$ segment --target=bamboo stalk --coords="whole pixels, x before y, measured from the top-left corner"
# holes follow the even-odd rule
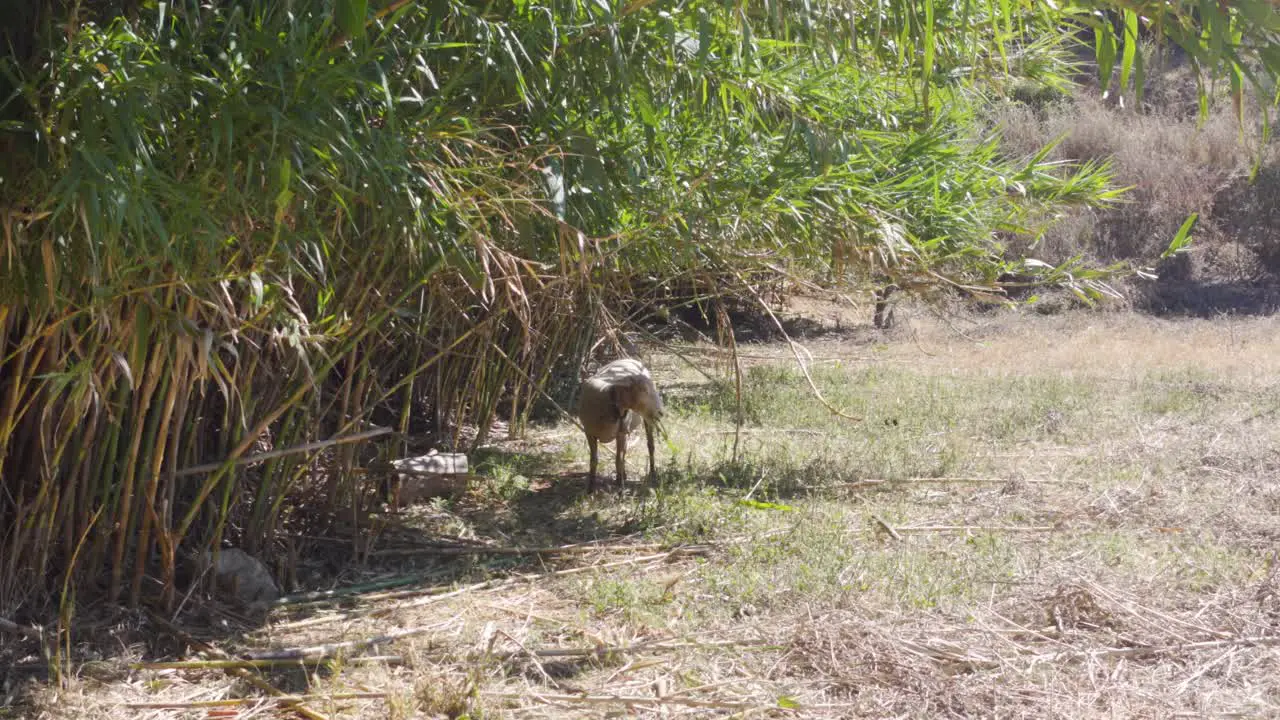
[[[164,381],[166,388],[158,419],[158,424],[150,434],[149,452],[151,461],[144,490],[143,505],[145,511],[136,547],[134,575],[130,589],[129,601],[130,607],[136,607],[141,599],[142,583],[146,570],[146,561],[151,548],[151,536],[153,525],[158,536],[166,535],[168,529],[160,524],[160,517],[156,510],[156,496],[159,488],[171,422],[180,386],[184,382],[186,374],[186,355],[190,345],[190,341],[179,341],[175,348],[175,356]],[[171,578],[175,573],[166,565],[162,572],[165,577]],[[166,586],[164,593],[169,594],[172,590]]]
[[[114,603],[119,597],[125,569],[125,552],[134,533],[133,524],[135,517],[133,512],[135,497],[134,487],[137,480],[137,471],[145,425],[150,409],[151,399],[161,378],[160,366],[163,361],[164,353],[161,347],[154,347],[144,365],[142,394],[133,408],[134,425],[130,434],[121,488],[117,523],[116,540],[113,551],[108,598]],[[135,344],[144,342],[150,338],[135,338]]]

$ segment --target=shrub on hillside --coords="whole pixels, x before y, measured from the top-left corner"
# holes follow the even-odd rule
[[[1139,292],[1139,303],[1169,307],[1171,287],[1179,287],[1176,306],[1205,305],[1210,294],[1203,285],[1229,283],[1251,285],[1274,281],[1280,274],[1280,231],[1275,230],[1280,214],[1280,165],[1273,150],[1264,148],[1262,167],[1254,183],[1248,178],[1260,138],[1256,128],[1239,126],[1228,99],[1217,93],[1207,118],[1200,123],[1195,81],[1182,65],[1149,74],[1141,114],[1102,97],[1096,86],[1082,86],[1071,99],[1047,105],[1010,102],[998,107],[988,119],[1005,152],[1014,157],[1028,156],[1050,142],[1059,141],[1051,156],[1060,160],[1112,160],[1117,184],[1130,188],[1123,202],[1109,209],[1079,208],[1040,218],[1044,234],[1015,250],[1025,250],[1052,263],[1080,254],[1096,262],[1123,260],[1153,263],[1191,213],[1199,215],[1191,253],[1159,263],[1160,280]],[[1251,293],[1234,293],[1227,306],[1239,309]]]

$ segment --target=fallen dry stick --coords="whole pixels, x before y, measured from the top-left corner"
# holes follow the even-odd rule
[[[485,581],[443,593],[429,594],[409,602],[398,603],[387,607],[343,613],[273,626],[273,631],[290,630],[365,617],[380,617],[431,604],[468,593],[502,589],[524,583],[593,571],[640,564],[652,563],[687,554],[698,554],[706,551],[707,546],[685,546],[669,551],[611,562],[533,574],[525,574],[508,578]],[[408,595],[421,595],[431,591],[412,591]]]
[[[159,625],[163,626],[190,646],[213,655],[218,659],[225,660],[232,659],[227,654],[187,633],[160,615],[152,611],[148,611],[148,616]],[[244,668],[228,668],[227,672],[243,679],[253,685],[277,698],[290,696],[248,669]],[[326,716],[316,711],[299,701],[288,703],[291,710],[311,720],[328,720]]]
[[[385,644],[408,637],[432,632],[456,623],[462,615],[458,615],[450,619],[429,625],[403,629],[366,639],[326,644],[315,646],[249,654],[252,660],[295,661],[314,661],[330,658],[344,651],[356,651],[377,645]]]
[[[371,552],[371,556],[458,555],[565,555],[588,554],[594,552],[621,552],[654,551],[664,546],[659,543],[637,544],[632,545],[622,544],[601,544],[592,545],[580,544],[562,546],[527,548],[512,546],[451,546],[408,548],[396,548]]]
[[[1104,587],[1095,582],[1087,582],[1088,591],[1106,599],[1125,612],[1145,623],[1158,626],[1164,623],[1178,625],[1220,639],[1228,639],[1232,637],[1231,633],[1188,622],[1159,611],[1132,601],[1128,601],[1118,597]],[[1157,618],[1158,622],[1151,620],[1146,614],[1153,615]]]
[[[0,632],[5,632],[22,635],[29,638],[39,640],[42,636],[41,631],[35,628],[18,624],[4,618],[0,617]]]
[[[766,709],[778,709],[783,706],[732,701],[710,700],[703,700],[670,696],[664,697],[631,696],[617,695],[570,695],[535,693],[513,693],[481,691],[481,695],[498,699],[521,700],[531,699],[547,703],[612,704],[660,706],[673,705],[691,707],[743,710]]]
[[[328,658],[290,657],[268,658],[217,660],[162,661],[130,664],[130,668],[137,670],[196,670],[275,667],[301,664],[308,661],[320,661]],[[344,659],[344,663],[356,665],[380,664],[393,665],[401,665],[405,662],[403,657],[398,655],[348,657]]]
[[[1034,663],[1129,657],[1155,655],[1189,651],[1229,647],[1274,646],[1280,645],[1280,635],[1275,636],[1246,636],[1229,639],[1214,640],[1157,646],[1141,646],[1126,648],[1109,648],[1104,650],[1059,652],[1036,655],[1033,659]]]
[[[732,435],[736,433],[744,434],[765,433],[770,435],[781,434],[802,434],[822,437],[829,434],[821,431],[799,428],[743,428],[740,430],[712,430],[696,433],[697,436],[712,435]]]
[[[376,692],[355,692],[348,693],[289,695],[266,698],[233,698],[214,700],[179,702],[152,702],[124,703],[122,707],[133,709],[188,709],[230,707],[267,703],[288,704],[298,703],[313,700],[386,699],[386,693]]]
[[[734,543],[756,541],[787,533],[791,529],[783,528],[773,530],[754,536],[737,536],[721,540],[711,544],[679,546],[669,551],[615,562],[486,581],[443,593],[431,595],[432,589],[421,589],[394,591],[358,596],[346,596],[341,589],[327,592],[317,602],[328,602],[330,598],[342,596],[354,597],[367,602],[413,597],[418,597],[417,605],[399,605],[386,609],[372,609],[312,618],[260,628],[252,633],[271,631],[294,630],[328,624],[333,622],[367,616],[377,617],[389,612],[436,602],[470,592],[501,589],[517,583],[584,572],[593,569],[605,569],[643,562],[651,562],[671,556],[704,554],[714,546],[723,546]],[[578,543],[559,547],[571,553],[578,553],[574,548],[598,549],[599,545],[594,542],[588,543]],[[622,547],[641,550],[662,546],[659,544],[642,544]]]
[[[892,525],[891,525],[879,515],[873,513],[872,518],[896,540],[901,541],[903,538]]]
[[[1086,485],[1084,481],[1055,479],[1019,479],[963,477],[915,477],[902,479],[866,479],[833,485],[827,487],[837,487],[856,488],[881,485],[910,484],[1035,484],[1060,485]]]
[[[1056,530],[1056,526],[1004,526],[996,525],[988,526],[966,525],[937,525],[933,526],[899,526],[895,529],[900,533],[907,532],[1048,532]]]
[[[768,647],[768,644],[746,641],[727,640],[723,641],[694,642],[688,641],[673,642],[655,641],[623,646],[598,646],[586,648],[573,648],[512,651],[504,656],[533,655],[539,657],[605,657],[613,655],[631,654],[648,651],[668,651],[689,648],[737,647],[758,649]]]
[[[999,666],[995,660],[970,654],[962,648],[952,643],[942,643],[950,647],[942,647],[939,643],[931,644],[901,639],[900,644],[902,648],[914,654],[932,659],[937,662],[949,663],[974,668],[991,669]]]

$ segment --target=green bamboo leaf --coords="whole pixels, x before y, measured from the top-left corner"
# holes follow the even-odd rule
[[[1204,33],[1209,41],[1204,46],[1208,53],[1207,58],[1211,67],[1216,67],[1223,55],[1227,27],[1226,18],[1219,8],[1218,3],[1213,0],[1199,0],[1198,7],[1200,14],[1200,21],[1204,28]]]
[[[1233,61],[1229,66],[1230,93],[1233,111],[1237,120],[1240,138],[1243,141],[1244,125],[1244,102],[1243,73],[1240,65]]]
[[[1231,4],[1237,9],[1248,23],[1259,30],[1263,30],[1271,32],[1280,32],[1280,15],[1272,3],[1261,0],[1240,0]]]
[[[1123,94],[1128,92],[1130,76],[1133,70],[1135,57],[1138,46],[1138,13],[1127,9],[1123,11],[1125,27],[1119,84],[1119,92]]]
[[[1184,252],[1188,249],[1193,239],[1190,233],[1197,222],[1198,218],[1198,213],[1191,213],[1182,224],[1169,245],[1161,255],[1161,259],[1165,259],[1179,253]]]
[[[927,122],[931,115],[930,100],[930,89],[934,68],[936,47],[934,13],[934,5],[933,0],[924,0],[924,29],[923,46],[924,52],[922,74],[922,103],[925,116]]]
[[[990,37],[1001,60],[1001,67],[1007,73],[1010,65],[1006,46],[1007,39],[1000,29],[1000,24],[1008,7],[1007,2],[997,6],[996,0],[987,0],[988,10],[990,21]]]
[[[1095,50],[1101,88],[1105,92],[1110,88],[1117,51],[1115,33],[1109,17],[1104,13],[1100,13],[1102,20],[1094,25],[1095,33]]]
[[[699,66],[707,61],[712,45],[712,38],[715,31],[710,15],[706,8],[699,6],[697,13],[698,15],[698,36],[697,59]]]
[[[1134,69],[1134,107],[1140,109],[1142,105],[1144,97],[1146,76],[1145,62],[1143,53],[1137,52],[1135,56]]]
[[[336,21],[339,29],[344,36],[351,39],[363,38],[368,7],[367,0],[336,0],[335,7]]]

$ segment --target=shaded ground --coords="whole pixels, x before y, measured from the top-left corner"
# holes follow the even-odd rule
[[[202,635],[234,658],[308,648],[328,661],[254,670],[278,691],[306,694],[305,707],[324,717],[807,717],[1090,717],[1275,716],[1280,708],[1280,587],[1274,571],[1280,531],[1280,458],[1275,452],[1280,396],[1280,322],[1272,318],[1163,321],[1129,314],[993,315],[974,320],[913,317],[890,336],[825,335],[806,344],[809,376],[828,404],[862,421],[839,420],[822,405],[783,344],[744,345],[741,402],[720,358],[703,345],[649,358],[671,410],[667,442],[660,445],[661,484],[593,497],[583,493],[586,447],[570,424],[545,429],[472,458],[486,479],[460,498],[417,506],[377,537],[363,565],[347,565],[342,583],[399,581],[349,598],[290,603],[257,629]],[[44,684],[27,694],[24,718],[209,717],[213,702],[265,702],[269,692],[218,668],[128,668],[143,651],[126,647],[57,690]],[[553,552],[517,558],[508,548],[564,546]],[[247,718],[257,705],[234,706]]]

